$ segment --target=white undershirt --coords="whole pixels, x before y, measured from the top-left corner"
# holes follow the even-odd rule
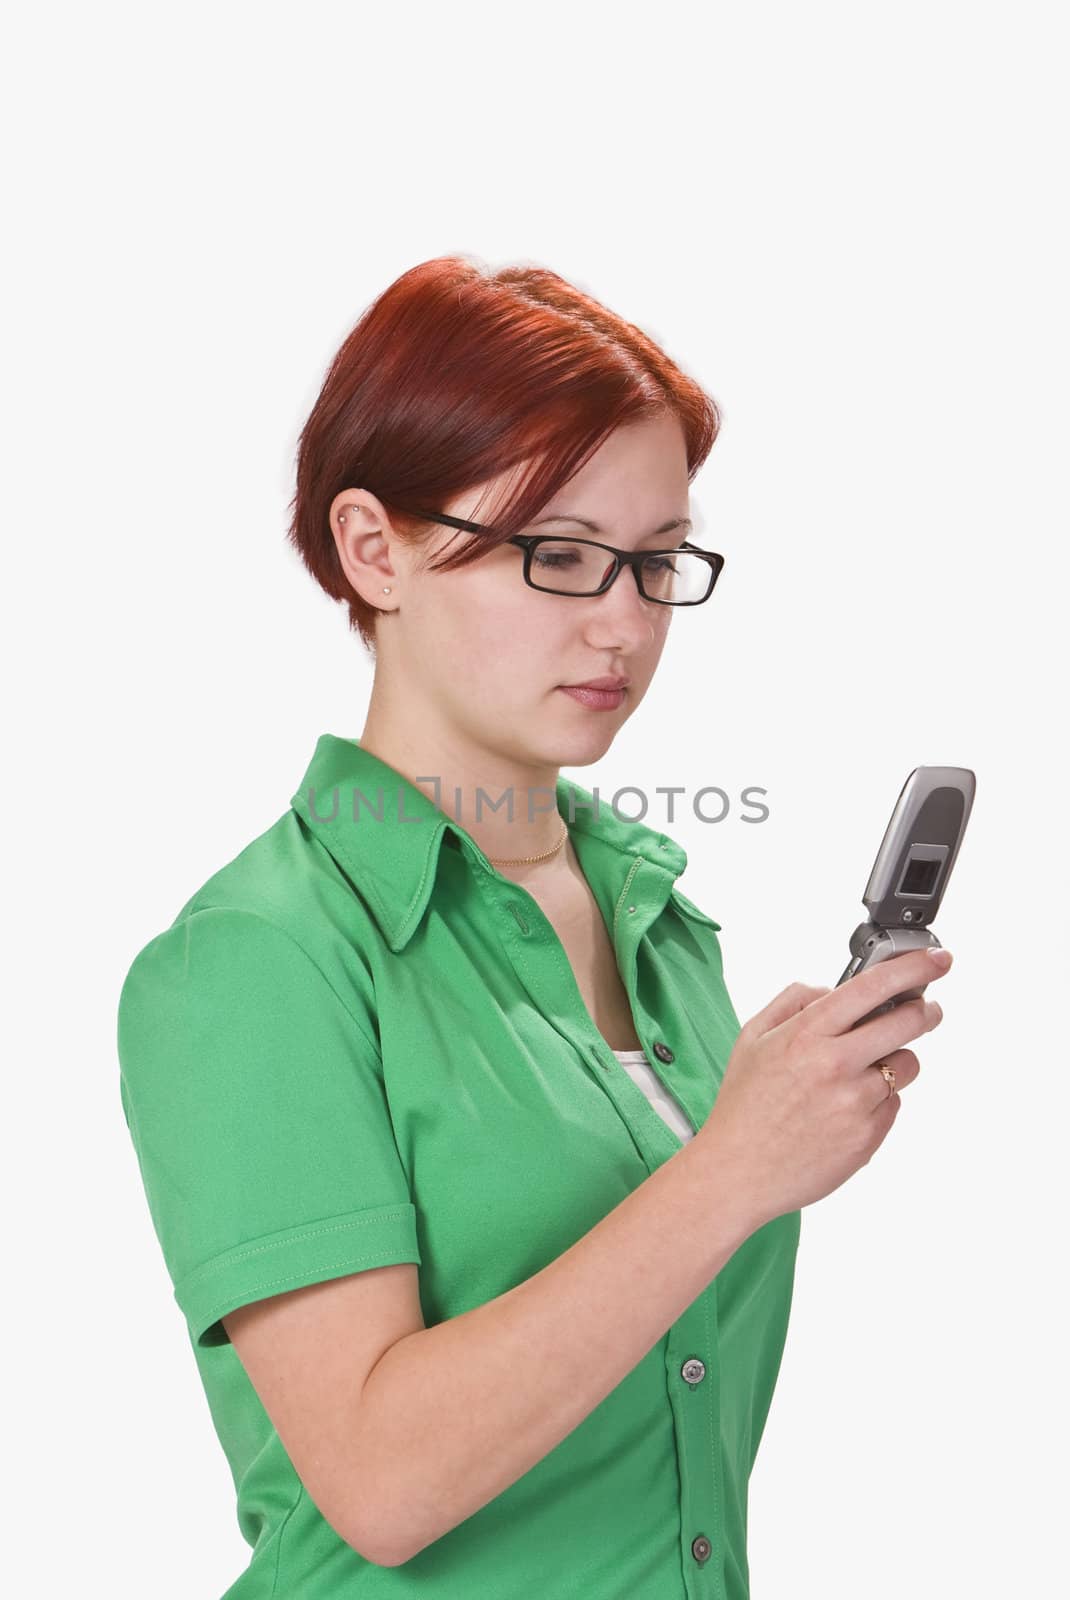
[[[686,1144],[694,1135],[694,1129],[676,1100],[664,1086],[649,1064],[643,1050],[614,1050],[614,1054],[629,1075],[670,1129]]]

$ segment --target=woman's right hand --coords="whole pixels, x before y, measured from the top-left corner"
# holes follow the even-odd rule
[[[761,1223],[825,1197],[869,1161],[890,1130],[900,1107],[898,1091],[913,1082],[919,1071],[918,1057],[904,1045],[938,1025],[943,1009],[923,998],[903,1002],[859,1027],[852,1026],[876,1006],[909,988],[922,987],[944,974],[925,949],[886,959],[832,990],[793,983],[743,1025],[730,1056],[713,1108],[695,1140],[705,1142],[718,1164],[729,1163],[747,1190],[746,1198]],[[895,1071],[897,1090],[893,1095],[875,1064],[883,1060]]]

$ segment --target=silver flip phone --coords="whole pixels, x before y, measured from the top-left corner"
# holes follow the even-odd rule
[[[850,939],[851,959],[835,987],[877,963],[910,950],[940,945],[929,926],[938,910],[962,840],[973,803],[976,781],[973,770],[957,767],[924,766],[913,769],[900,792],[862,897],[870,918],[856,928]],[[857,1020],[855,1028],[903,1002],[923,995],[925,985],[902,992]]]

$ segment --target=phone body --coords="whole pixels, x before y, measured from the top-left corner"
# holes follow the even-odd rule
[[[974,771],[959,767],[919,766],[910,773],[898,797],[862,897],[870,917],[856,928],[850,939],[851,959],[837,983],[837,987],[875,964],[914,949],[940,946],[930,926],[939,908],[959,850],[972,807],[976,784]],[[902,992],[860,1018],[852,1027],[857,1027],[905,1001],[921,997],[927,984]]]

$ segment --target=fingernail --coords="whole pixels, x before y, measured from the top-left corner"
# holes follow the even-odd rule
[[[928,954],[935,964],[940,968],[945,970],[950,967],[953,959],[952,953],[944,947],[928,947]]]

